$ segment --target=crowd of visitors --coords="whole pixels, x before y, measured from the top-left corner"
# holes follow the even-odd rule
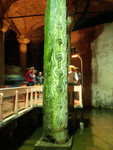
[[[41,71],[36,71],[38,70],[34,69],[34,67],[27,68],[26,74],[24,75],[21,74],[21,68],[19,67],[14,66],[10,66],[10,68],[8,65],[7,69],[8,71],[6,73],[5,80],[5,84],[9,86],[13,86],[13,87],[25,85],[29,86],[38,85],[42,85],[44,82],[44,78]],[[80,85],[81,83],[81,74],[79,68],[72,65],[70,65],[68,69],[68,85],[78,85],[76,84]]]
[[[44,81],[44,76],[43,78],[42,72],[39,71],[39,72],[35,69],[33,68],[35,67],[29,67],[31,68],[27,68],[26,76],[25,74],[27,86],[40,85],[42,85]],[[81,74],[79,68],[72,65],[70,65],[68,69],[68,85],[80,85],[81,83]]]

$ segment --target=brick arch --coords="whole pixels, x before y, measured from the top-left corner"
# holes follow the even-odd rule
[[[2,12],[4,17],[7,16],[9,10],[12,4],[16,2],[17,1],[19,0],[6,0],[5,3],[3,1],[5,0],[1,0],[1,4]]]
[[[34,31],[39,28],[44,26],[44,21],[41,21],[35,24],[30,28],[28,33],[28,37],[30,37],[33,32]]]

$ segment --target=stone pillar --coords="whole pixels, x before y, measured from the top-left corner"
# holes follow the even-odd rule
[[[48,0],[47,3],[45,19],[45,33],[44,54],[44,93],[43,114],[43,136],[49,140],[51,142],[57,143],[61,144],[66,142],[68,138],[68,128],[67,130],[68,122],[68,108],[67,87],[67,51],[66,47],[67,43],[66,34],[66,0],[58,1],[60,0]]]
[[[3,85],[5,84],[4,80],[5,82],[4,76],[5,78],[5,46],[4,48],[5,42],[5,33],[8,29],[9,24],[7,24],[3,22],[0,24],[0,85],[4,86]]]
[[[31,41],[27,38],[19,38],[17,39],[20,45],[19,47],[20,53],[20,64],[22,72],[25,73],[26,72],[26,68],[27,56],[26,57],[27,53],[27,44]]]

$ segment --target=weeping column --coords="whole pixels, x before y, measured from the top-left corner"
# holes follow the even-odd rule
[[[67,27],[66,26],[66,0],[48,0],[47,3],[45,19],[45,33],[44,54],[44,94],[43,115],[43,136],[52,142],[53,141],[56,143],[64,143],[67,141],[68,137],[68,132],[67,128],[68,124],[68,115],[67,117],[68,109],[67,86],[67,53],[66,44],[67,46],[66,31]]]
[[[27,44],[31,41],[27,38],[17,38],[18,41],[20,45],[19,44],[20,58],[20,64],[22,73],[25,73],[26,71],[27,57]]]

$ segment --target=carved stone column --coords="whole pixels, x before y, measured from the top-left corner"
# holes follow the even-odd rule
[[[44,62],[44,98],[43,113],[44,111],[43,118],[43,125],[44,137],[48,139],[50,141],[56,143],[65,143],[68,138],[68,133],[67,129],[68,123],[68,114],[67,116],[68,108],[67,87],[67,51],[66,47],[67,43],[66,34],[66,0],[48,0],[47,3],[45,19],[45,33]]]
[[[8,29],[9,24],[6,24],[6,22],[2,22],[0,25],[0,85],[4,85],[5,83],[4,84],[5,79],[4,81],[5,73],[5,46],[4,48],[5,42],[5,33]]]
[[[26,68],[27,56],[27,44],[31,41],[27,38],[17,38],[18,41],[20,45],[19,47],[20,53],[20,64],[22,72],[25,73],[26,72]]]

